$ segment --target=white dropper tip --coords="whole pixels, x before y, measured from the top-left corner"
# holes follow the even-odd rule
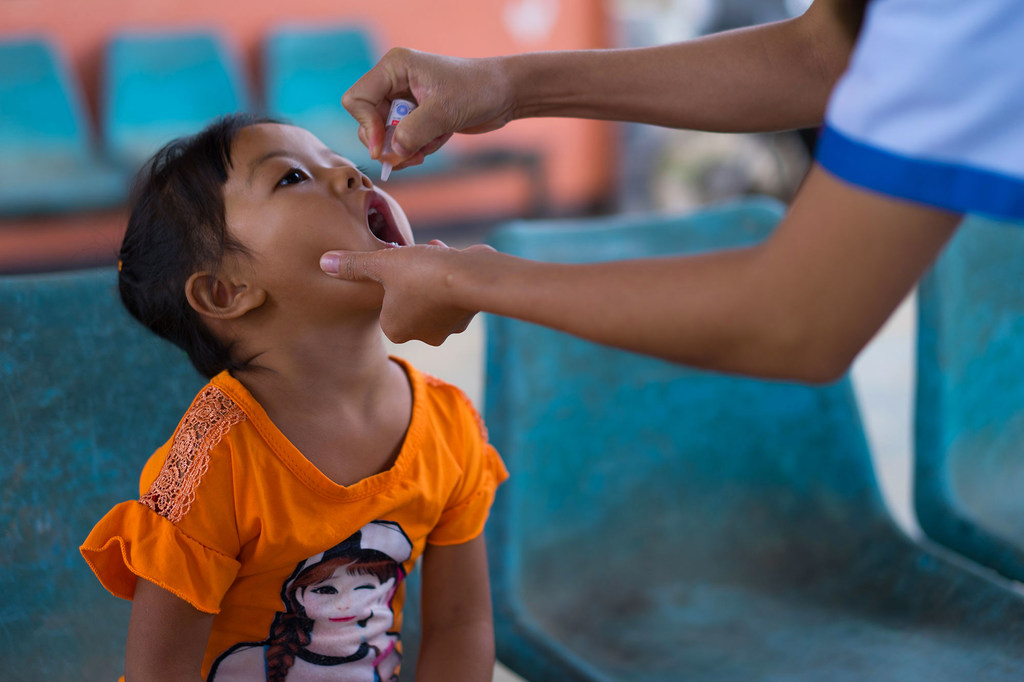
[[[390,175],[392,168],[392,164],[387,162],[382,162],[381,181],[387,181]]]

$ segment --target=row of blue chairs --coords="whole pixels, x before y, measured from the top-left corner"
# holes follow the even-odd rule
[[[595,345],[515,320],[487,317],[485,415],[491,437],[513,475],[499,491],[487,528],[498,654],[503,663],[529,681],[769,681],[1018,682],[1024,678],[1024,459],[1020,456],[1024,407],[1024,288],[1024,231],[972,217],[921,285],[917,383],[915,491],[918,520],[927,538],[910,537],[896,525],[882,500],[856,402],[848,378],[824,387],[755,380],[696,371]],[[0,536],[0,650],[10,679],[109,680],[120,671],[128,607],[103,591],[74,549],[111,504],[135,495],[139,466],[170,430],[202,382],[179,350],[144,332],[120,308],[112,269],[0,278],[0,517],[6,525]],[[764,239],[778,222],[783,206],[753,199],[680,216],[644,215],[507,224],[491,240],[500,250],[545,261],[580,262],[736,247]],[[414,597],[403,635],[410,655],[418,638]],[[416,674],[409,654],[402,682]]]
[[[217,116],[237,111],[254,111],[308,128],[339,153],[366,167],[372,162],[356,136],[356,123],[340,105],[341,94],[375,63],[379,55],[369,30],[361,26],[313,27],[281,27],[268,36],[262,48],[263,98],[255,98],[239,63],[215,32],[168,32],[126,33],[115,36],[107,47],[103,60],[98,132],[95,136],[79,85],[58,48],[43,38],[8,38],[0,43],[0,216],[77,210],[116,205],[124,200],[129,178],[151,154],[172,138],[194,132]],[[443,149],[422,165],[399,174],[403,179],[442,172],[453,164]]]

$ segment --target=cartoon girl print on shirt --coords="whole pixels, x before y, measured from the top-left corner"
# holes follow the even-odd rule
[[[220,656],[211,668],[208,680],[219,682],[265,680],[269,682],[302,682],[326,680],[333,682],[396,682],[401,657],[397,649],[399,634],[393,631],[394,619],[392,601],[405,574],[402,563],[411,557],[412,543],[398,524],[386,521],[373,521],[335,547],[299,563],[282,588],[281,595],[285,610],[276,614],[267,641],[237,644]]]

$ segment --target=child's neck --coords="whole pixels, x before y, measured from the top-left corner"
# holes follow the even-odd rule
[[[256,398],[272,418],[279,406],[315,412],[325,402],[363,402],[387,385],[383,380],[390,371],[391,362],[378,326],[364,328],[313,332],[293,332],[287,343],[261,352],[254,361],[254,369],[235,373],[237,377]]]
[[[258,369],[235,373],[237,377],[253,395],[277,427],[321,472],[338,484],[349,485],[387,469],[394,463],[402,446],[412,413],[412,391],[404,371],[389,358],[379,326],[374,326],[362,335],[336,334],[318,339],[316,334],[298,335],[285,346],[261,354],[257,360]]]

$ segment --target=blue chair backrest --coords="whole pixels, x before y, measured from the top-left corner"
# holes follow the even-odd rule
[[[336,28],[304,28],[294,27],[277,29],[268,39],[265,48],[266,104],[269,112],[289,118],[298,118],[325,114],[336,115],[340,108],[340,96],[377,62],[377,51],[367,29],[359,26],[344,26]]]
[[[967,218],[937,263],[922,281],[919,292],[918,379],[916,402],[915,501],[919,524],[928,536],[1019,581],[1024,581],[1024,347],[1024,225],[1009,225],[971,216]]]
[[[375,65],[380,55],[371,31],[362,25],[352,24],[326,27],[290,26],[279,28],[268,37],[263,52],[267,116],[302,127],[312,132],[329,148],[348,159],[371,175],[380,167],[357,137],[358,124],[341,105],[341,99],[346,90]],[[446,150],[442,149],[428,156],[422,164],[401,171],[401,178],[429,176],[449,169],[453,163]]]
[[[269,116],[310,130],[329,147],[359,165],[370,164],[369,155],[356,136],[357,123],[341,105],[341,95],[376,63],[379,55],[369,30],[360,25],[342,25],[333,27],[290,26],[277,29],[266,40],[263,55],[266,101],[266,110]]]
[[[878,490],[855,399],[847,378],[824,387],[756,380],[694,370],[600,346],[519,321],[488,316],[485,415],[491,439],[508,464],[512,478],[500,488],[487,529],[498,632],[517,619],[502,611],[559,593],[552,585],[583,585],[594,561],[636,566],[636,579],[695,582],[743,575],[742,581],[765,582],[765,566],[788,570],[788,557],[800,556],[808,565],[855,560],[879,526],[894,527]],[[603,219],[516,224],[500,229],[490,242],[502,251],[529,258],[565,262],[583,262],[695,252],[749,245],[767,236],[784,211],[776,202],[748,201],[681,216],[628,216]],[[620,590],[624,609],[630,609],[630,585],[605,585],[604,601]]]
[[[128,316],[119,300],[113,268],[52,275],[0,277],[0,515],[4,529],[0,536],[0,649],[4,680],[112,680],[123,672],[124,646],[129,605],[105,592],[77,550],[95,522],[115,503],[137,497],[140,471],[148,456],[172,435],[176,423],[204,382],[180,351],[147,331]]]
[[[126,33],[115,37],[108,47],[105,72],[104,127],[108,144],[113,155],[130,166],[137,166],[171,139],[196,132],[219,116],[249,109],[250,101],[241,71],[216,34],[207,32],[153,33]]]
[[[8,39],[0,41],[0,157],[6,162],[22,158],[36,161],[49,155],[83,157],[89,152],[89,134],[80,95],[54,47],[42,38]]]

